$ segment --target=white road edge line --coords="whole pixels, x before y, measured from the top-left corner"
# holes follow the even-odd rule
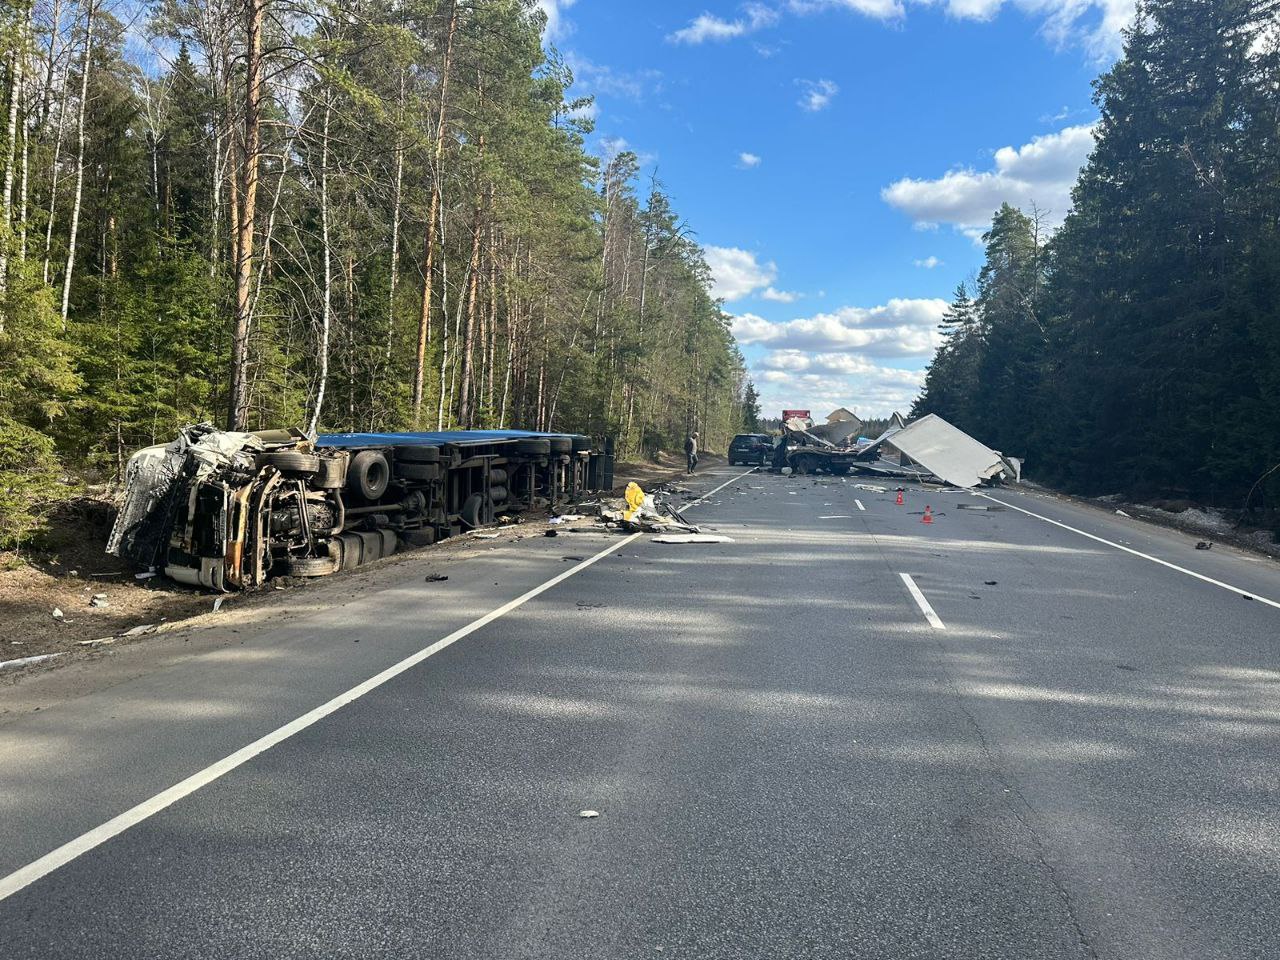
[[[865,511],[865,507],[859,499],[855,499],[854,502],[857,507],[859,511]]]
[[[900,576],[928,622],[934,629],[945,630],[945,626],[922,592],[909,574],[902,572]]]
[[[424,648],[319,706],[150,798],[0,879],[0,902],[45,876],[234,770],[255,757],[302,731],[455,643],[510,612],[639,538],[643,533],[634,533]],[[753,470],[735,476],[684,508],[698,504]]]
[[[986,494],[979,494],[987,499],[1053,525],[1189,576],[1207,583],[1275,608],[1280,610],[1280,602],[1253,593],[1243,589],[1196,572],[1173,563],[1079,529],[1048,517],[1033,512]]]

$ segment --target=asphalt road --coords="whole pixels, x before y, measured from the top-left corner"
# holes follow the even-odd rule
[[[1194,551],[1194,538],[1050,498],[1002,490],[993,499],[908,489],[905,504],[847,481],[752,474],[732,482],[689,513],[734,543],[673,546],[597,533],[505,542],[450,567],[448,582],[425,583],[417,559],[366,577],[348,598],[281,624],[243,626],[226,643],[128,672],[87,692],[10,710],[0,729],[0,958],[788,958],[792,957],[1239,960],[1280,956],[1280,567],[1228,549]],[[727,469],[694,484],[705,491],[742,473]],[[18,688],[27,703],[56,673]],[[112,820],[137,807],[136,824]]]

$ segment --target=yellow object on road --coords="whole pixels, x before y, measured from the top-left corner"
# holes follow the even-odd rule
[[[633,481],[628,483],[625,492],[626,507],[624,511],[624,519],[631,520],[643,505],[645,500],[645,494],[641,487]]]

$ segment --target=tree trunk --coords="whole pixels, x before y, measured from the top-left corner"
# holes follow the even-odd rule
[[[10,77],[9,106],[6,127],[6,152],[3,185],[0,195],[0,265],[0,301],[6,297],[8,274],[8,234],[12,223],[13,201],[13,189],[17,159],[17,143],[19,107],[21,96],[26,53],[22,36],[9,52],[9,73]],[[3,319],[0,317],[0,332],[3,332]]]
[[[246,18],[246,58],[243,149],[239,172],[239,210],[235,243],[235,311],[232,342],[228,420],[228,430],[239,431],[246,429],[248,418],[248,354],[251,320],[254,241],[256,220],[255,213],[258,178],[263,87],[262,64],[262,30],[267,0],[245,0]]]
[[[329,131],[332,105],[326,100],[323,124],[320,181],[320,193],[323,258],[323,288],[321,330],[319,349],[320,371],[315,404],[307,431],[308,435],[315,436],[322,410],[326,392],[329,368],[329,344],[331,324],[332,284],[332,266],[328,188]]]
[[[70,291],[72,281],[83,190],[85,141],[84,130],[89,76],[92,56],[95,7],[96,0],[88,0],[86,11],[86,29],[85,50],[82,65],[81,90],[77,124],[78,150],[76,168],[76,178],[66,268],[64,273],[61,306],[61,316],[62,330],[66,332],[68,317]]]
[[[403,181],[404,149],[401,130],[399,125],[403,123],[405,95],[405,72],[402,68],[400,75],[398,124],[396,133],[394,185],[393,200],[387,330],[385,354],[385,363],[389,366],[392,356],[395,326],[395,302],[398,278],[399,247]]]
[[[449,0],[449,15],[441,73],[431,198],[429,207],[424,268],[424,286],[415,360],[413,394],[413,425],[416,430],[420,425],[424,375],[431,314],[436,222],[441,200],[441,175],[446,129],[448,84],[458,17],[457,0]],[[442,407],[438,412],[438,421],[442,419],[443,413]],[[444,323],[447,328],[447,315]]]

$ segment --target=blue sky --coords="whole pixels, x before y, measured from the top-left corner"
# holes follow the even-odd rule
[[[539,0],[550,18],[548,37],[576,71],[575,93],[595,96],[596,150],[633,149],[659,178],[703,244],[768,414],[781,407],[809,407],[819,416],[842,404],[872,416],[908,407],[936,342],[934,325],[957,283],[973,275],[982,258],[975,239],[1000,201],[1039,206],[1052,228],[1066,212],[1069,188],[1092,143],[1091,80],[1114,59],[1132,0],[762,0],[755,2],[645,0]]]

